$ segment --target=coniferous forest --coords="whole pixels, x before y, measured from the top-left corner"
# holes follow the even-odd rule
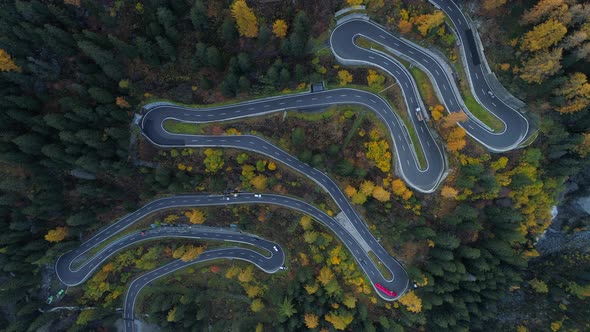
[[[393,145],[380,119],[358,106],[339,105],[312,112],[288,112],[243,120],[193,125],[172,122],[164,124],[172,132],[215,135],[257,134],[333,177],[388,252],[403,263],[414,287],[398,301],[388,303],[379,298],[352,256],[333,233],[305,215],[283,208],[253,205],[163,211],[149,216],[129,232],[157,225],[200,224],[241,229],[281,244],[287,253],[288,270],[268,275],[247,262],[222,260],[192,266],[160,279],[142,291],[135,309],[137,319],[166,331],[447,331],[589,331],[590,263],[588,243],[544,253],[535,246],[547,232],[558,231],[568,236],[586,234],[590,225],[588,215],[562,221],[559,229],[551,230],[551,208],[588,195],[590,140],[590,5],[580,0],[466,0],[457,2],[476,23],[492,70],[511,93],[526,103],[525,113],[532,119],[537,134],[527,147],[504,153],[491,153],[454,126],[463,119],[446,113],[426,75],[417,68],[410,68],[432,120],[431,124],[447,150],[450,172],[439,190],[429,195],[413,191],[396,175],[392,161]],[[271,158],[235,149],[158,149],[142,136],[133,119],[148,102],[167,101],[193,105],[218,105],[288,93],[308,91],[310,83],[325,82],[327,89],[348,86],[380,93],[404,119],[403,97],[393,78],[374,68],[341,66],[330,51],[329,36],[336,23],[333,13],[350,5],[366,5],[365,13],[394,33],[440,51],[463,76],[457,43],[445,16],[428,2],[409,0],[298,0],[294,1],[222,0],[61,1],[19,0],[0,3],[0,331],[110,331],[122,326],[120,309],[130,280],[167,262],[224,245],[213,241],[148,241],[119,252],[101,266],[89,280],[78,286],[66,288],[54,273],[55,260],[113,222],[158,197],[190,193],[219,194],[232,190],[285,194],[310,202],[332,216],[338,212],[330,197],[314,183]],[[468,107],[477,107],[464,80],[460,89]]]

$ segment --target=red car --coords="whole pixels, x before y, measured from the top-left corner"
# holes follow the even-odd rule
[[[394,297],[398,296],[397,295],[397,293],[386,288],[379,283],[375,283],[376,288],[378,289],[389,296]]]

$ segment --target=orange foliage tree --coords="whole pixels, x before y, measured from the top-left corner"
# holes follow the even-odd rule
[[[417,28],[423,36],[426,36],[432,29],[441,25],[444,21],[444,12],[437,10],[432,14],[428,14],[417,16],[413,24],[416,24]]]
[[[347,197],[352,198],[357,192],[357,190],[353,187],[351,185],[347,185],[347,186],[344,190],[345,193]]]
[[[437,121],[444,117],[444,106],[443,106],[439,104],[435,106],[430,108],[431,112],[431,115],[434,120]]]
[[[132,106],[126,100],[124,97],[118,96],[120,97],[116,97],[116,105],[120,107],[121,108],[129,108]]]
[[[389,201],[391,196],[390,192],[384,189],[383,187],[379,186],[375,186],[372,192],[372,196],[376,199],[381,202],[385,202]]]
[[[449,186],[443,186],[442,190],[441,191],[441,195],[446,198],[456,198],[457,194],[458,196],[458,191],[455,189]]]
[[[401,197],[406,200],[412,197],[413,193],[407,187],[404,182],[400,179],[397,179],[392,182],[392,189],[395,195]]]
[[[452,151],[458,151],[464,148],[466,144],[466,140],[464,139],[466,135],[466,131],[462,128],[460,127],[456,127],[451,130],[451,131],[448,136],[447,141],[447,147]]]
[[[399,20],[398,27],[401,33],[410,33],[408,32],[412,31],[413,25],[410,21],[401,19],[403,20]]]
[[[455,125],[459,122],[463,122],[467,120],[468,118],[467,114],[462,110],[458,112],[452,112],[448,114],[448,115],[444,117],[442,125],[443,128],[449,128]]]

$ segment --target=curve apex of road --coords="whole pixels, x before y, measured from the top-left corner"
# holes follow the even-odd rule
[[[504,130],[496,132],[490,130],[471,114],[462,99],[455,81],[443,62],[439,58],[432,55],[430,51],[390,32],[376,23],[367,19],[353,18],[338,25],[332,32],[330,39],[331,49],[337,60],[344,65],[369,65],[383,70],[396,79],[405,97],[408,110],[424,109],[413,78],[408,76],[407,71],[404,66],[391,56],[379,51],[358,46],[355,41],[360,36],[384,47],[396,55],[410,61],[428,74],[438,96],[448,112],[454,112],[465,111],[469,116],[468,120],[458,124],[466,130],[467,134],[493,152],[504,152],[517,148],[527,135],[529,128],[528,120],[523,115],[500,100],[490,93],[491,89],[485,78],[481,64],[476,65],[472,62],[465,64],[471,84],[473,84],[476,98],[485,109],[500,120],[504,125]],[[409,113],[414,123],[418,121],[416,112],[410,111]]]
[[[282,270],[285,258],[282,248],[277,244],[250,234],[206,227],[167,227],[128,234],[109,243],[84,261],[85,255],[145,216],[163,209],[238,204],[272,204],[296,210],[312,217],[327,227],[342,241],[371,282],[377,294],[384,300],[393,301],[409,290],[409,277],[402,264],[386,252],[370,232],[366,224],[334,181],[324,173],[304,163],[261,137],[251,135],[231,136],[214,136],[175,134],[164,130],[163,122],[172,119],[183,122],[208,123],[262,115],[285,110],[296,110],[345,104],[361,105],[373,111],[386,124],[393,143],[396,169],[409,186],[423,193],[434,192],[445,177],[447,167],[444,152],[420,114],[428,118],[415,82],[408,70],[391,56],[377,50],[360,48],[354,41],[359,37],[363,37],[381,45],[394,54],[409,60],[425,71],[431,80],[439,98],[450,113],[464,110],[470,114],[461,98],[457,85],[441,59],[420,46],[392,34],[370,20],[352,18],[336,26],[330,37],[331,50],[338,61],[346,65],[366,65],[376,67],[386,72],[396,79],[402,91],[412,124],[415,128],[426,162],[426,167],[420,167],[413,144],[402,121],[385,100],[377,95],[363,90],[344,88],[312,93],[300,93],[259,99],[221,107],[193,108],[166,103],[154,103],[144,106],[147,110],[138,124],[144,136],[155,145],[162,147],[222,147],[242,149],[266,155],[303,174],[324,189],[333,199],[359,236],[354,236],[338,221],[312,205],[291,197],[269,194],[240,193],[235,196],[203,195],[186,195],[163,198],[153,201],[102,230],[75,249],[60,256],[55,265],[56,274],[65,285],[74,286],[84,282],[105,261],[120,250],[140,242],[165,238],[185,238],[229,241],[247,243],[269,252],[270,257],[246,248],[234,247],[207,250],[192,262],[173,261],[134,279],[125,295],[124,312],[125,331],[134,331],[134,302],[142,288],[159,278],[189,265],[221,258],[247,260],[269,274]],[[491,151],[502,152],[517,148],[529,133],[529,123],[525,116],[491,93],[491,88],[479,59],[479,49],[475,48],[469,22],[456,4],[450,0],[428,0],[447,14],[456,28],[471,89],[477,101],[504,124],[504,130],[495,133],[474,117],[460,124],[470,136]],[[394,277],[390,279],[385,278],[371,257],[369,251],[373,252]],[[397,294],[392,296],[384,293],[376,287],[377,282]],[[76,269],[71,266],[76,263],[81,263]]]
[[[126,295],[123,312],[126,331],[134,331],[134,305],[140,290],[155,280],[190,265],[217,259],[236,259],[248,261],[269,274],[284,269],[285,255],[279,244],[239,231],[204,226],[172,227],[163,227],[151,230],[137,231],[118,238],[99,249],[107,240],[149,215],[166,209],[202,206],[220,206],[240,204],[264,204],[275,205],[295,210],[308,215],[330,229],[344,244],[371,282],[374,289],[381,298],[388,301],[396,300],[408,290],[409,280],[405,269],[394,257],[390,256],[362,223],[357,220],[353,224],[363,241],[391,273],[394,278],[386,279],[361,243],[340,223],[323,211],[310,204],[288,196],[269,194],[238,193],[234,195],[187,195],[175,196],[158,199],[125,216],[113,224],[103,229],[76,249],[61,255],[56,262],[55,271],[61,282],[68,286],[79,285],[85,281],[108,259],[123,249],[141,242],[166,238],[184,238],[206,240],[217,240],[243,243],[255,246],[268,252],[270,257],[246,248],[236,247],[207,250],[194,261],[185,262],[176,260],[140,276],[132,281]],[[376,287],[377,282],[389,289],[395,291],[398,295],[390,296],[379,291]],[[73,267],[76,262],[79,266]]]

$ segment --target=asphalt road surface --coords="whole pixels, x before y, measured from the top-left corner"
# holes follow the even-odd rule
[[[134,327],[134,304],[138,294],[142,288],[161,277],[190,265],[216,259],[238,259],[248,261],[268,273],[276,273],[285,264],[285,255],[280,245],[252,235],[232,230],[200,226],[180,227],[163,227],[145,231],[139,231],[128,234],[104,245],[107,240],[148,215],[165,209],[242,204],[265,204],[276,205],[299,211],[310,216],[330,229],[348,249],[375,288],[376,282],[399,294],[394,298],[376,289],[377,294],[385,300],[393,301],[407,291],[409,283],[408,276],[402,265],[387,253],[368,230],[364,225],[355,224],[354,226],[373,252],[394,277],[389,279],[382,275],[379,269],[366,251],[346,229],[323,211],[305,202],[291,197],[269,194],[257,195],[250,193],[240,193],[235,196],[209,195],[184,195],[158,199],[146,205],[99,232],[75,250],[68,252],[58,258],[55,269],[60,281],[69,286],[75,286],[84,282],[108,259],[118,252],[137,243],[165,238],[184,238],[238,242],[252,245],[268,251],[269,255],[263,255],[256,251],[240,247],[235,247],[207,250],[194,261],[186,262],[176,260],[140,276],[132,281],[125,298],[124,309],[125,330],[132,331]],[[78,268],[73,268],[73,264],[78,264]]]
[[[359,19],[354,19],[337,26],[331,34],[331,46],[334,54],[342,60],[378,67],[392,75],[399,83],[406,98],[406,102],[415,126],[416,124],[416,114],[412,111],[419,107],[421,98],[413,92],[412,84],[403,72],[403,66],[393,58],[382,53],[360,47],[355,42],[356,38],[363,37],[393,50],[416,63],[429,72],[434,79],[433,84],[437,86],[446,110],[453,112],[464,110],[463,103],[451,73],[445,70],[443,65],[427,51],[420,47],[403,39],[391,34],[381,27],[373,22]],[[475,120],[471,118],[460,124],[470,136],[490,150],[497,152],[503,152],[516,148],[527,135],[529,128],[528,120],[519,112],[511,108],[498,99],[488,93],[491,89],[484,77],[482,64],[474,65],[472,52],[467,48],[468,60],[467,71],[481,105],[498,118],[504,125],[504,130],[496,132],[492,132]],[[466,21],[459,9],[447,12],[454,22]],[[442,8],[451,8],[456,5],[450,1],[438,0],[444,4]],[[457,29],[465,35],[465,29]],[[462,43],[461,47],[468,47],[467,43]],[[466,23],[455,23],[467,27]],[[431,153],[429,149],[426,154]]]
[[[268,273],[277,272],[283,266],[285,257],[281,246],[252,235],[225,230],[203,227],[180,228],[170,227],[128,234],[98,249],[106,240],[147,215],[163,209],[234,204],[273,204],[296,210],[309,215],[331,229],[347,247],[374,287],[377,282],[399,294],[393,298],[375,289],[381,298],[392,302],[408,290],[409,279],[402,265],[385,251],[369,231],[367,226],[339,188],[326,174],[300,161],[266,140],[253,135],[227,136],[186,135],[167,132],[162,125],[168,119],[197,123],[217,122],[256,116],[286,110],[303,110],[341,104],[361,105],[373,111],[386,125],[392,139],[397,170],[405,181],[416,190],[427,193],[434,191],[442,180],[446,169],[444,152],[432,136],[429,126],[418,118],[416,109],[425,110],[412,76],[399,62],[383,53],[359,47],[354,41],[360,36],[380,44],[413,61],[428,72],[447,110],[457,112],[464,105],[452,76],[438,60],[420,47],[395,36],[370,21],[353,19],[336,27],[331,36],[330,42],[333,53],[342,63],[368,65],[380,68],[394,77],[401,88],[410,117],[426,159],[427,167],[420,167],[406,128],[387,102],[377,95],[366,91],[345,88],[313,93],[301,93],[261,99],[220,107],[195,109],[166,103],[147,105],[149,111],[142,117],[140,126],[145,137],[159,147],[225,147],[251,151],[268,156],[303,174],[327,191],[377,257],[392,274],[394,279],[387,280],[363,248],[347,230],[324,212],[305,202],[285,196],[265,194],[260,197],[250,193],[242,193],[235,197],[195,195],[178,196],[160,199],[150,203],[101,231],[78,248],[61,256],[56,263],[56,274],[65,285],[73,286],[82,283],[106,260],[120,250],[139,242],[164,238],[186,238],[229,241],[246,243],[268,251],[270,255],[263,255],[256,251],[240,247],[233,247],[208,250],[191,262],[173,261],[133,280],[125,297],[124,314],[126,330],[133,330],[135,300],[141,289],[156,279],[189,265],[215,259],[239,259],[249,261]],[[507,151],[517,147],[528,133],[529,125],[525,117],[493,96],[484,77],[484,70],[473,47],[473,31],[469,30],[466,19],[456,5],[450,0],[431,0],[448,15],[457,29],[461,43],[468,60],[464,65],[477,99],[488,110],[504,123],[504,131],[492,132],[476,120],[471,119],[461,124],[469,135],[492,151]]]

